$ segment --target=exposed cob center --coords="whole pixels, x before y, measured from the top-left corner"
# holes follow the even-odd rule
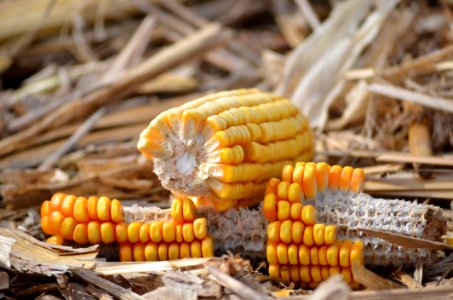
[[[155,172],[161,181],[162,185],[178,196],[197,197],[205,202],[214,202],[214,207],[219,210],[225,210],[238,205],[238,200],[241,205],[254,204],[264,193],[267,180],[279,175],[284,165],[311,159],[313,153],[312,134],[306,120],[289,100],[269,93],[261,92],[255,89],[244,89],[218,93],[201,98],[162,113],[153,120],[141,134],[137,147],[145,157],[153,160]]]

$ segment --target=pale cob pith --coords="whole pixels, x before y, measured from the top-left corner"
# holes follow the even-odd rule
[[[237,205],[246,205],[259,203],[264,192],[267,180],[279,175],[283,166],[298,161],[310,160],[313,154],[312,134],[306,119],[290,101],[281,97],[253,89],[244,89],[217,93],[195,100],[176,108],[171,109],[158,115],[141,134],[137,147],[143,155],[153,160],[155,172],[164,186],[178,196],[190,196],[206,205],[210,204],[218,210],[224,210]]]

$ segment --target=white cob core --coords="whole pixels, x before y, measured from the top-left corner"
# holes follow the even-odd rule
[[[162,186],[169,190],[183,193],[189,195],[199,196],[204,195],[208,192],[205,182],[208,176],[201,171],[199,167],[207,158],[207,154],[204,145],[204,139],[200,137],[197,139],[193,139],[190,143],[186,141],[181,137],[175,134],[168,139],[171,143],[172,156],[168,158],[153,158],[154,167],[154,171],[161,182]]]

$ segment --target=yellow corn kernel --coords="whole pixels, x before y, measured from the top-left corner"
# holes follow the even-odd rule
[[[273,193],[267,193],[265,197],[263,203],[263,213],[266,218],[269,222],[272,222],[276,220],[278,215],[277,212],[277,198],[275,194]]]
[[[174,260],[179,259],[179,245],[176,243],[170,243],[168,247],[168,260]]]
[[[145,247],[143,243],[137,243],[133,245],[133,247],[132,252],[134,261],[145,261],[146,259],[144,252],[145,252],[144,249]]]
[[[122,206],[120,201],[116,199],[113,199],[111,202],[110,211],[111,221],[115,223],[119,223],[123,221],[123,211]]]
[[[132,247],[130,244],[126,243],[123,243],[119,245],[119,258],[121,262],[126,262],[133,261]]]
[[[329,272],[329,268],[328,266],[325,266],[321,267],[321,272],[322,280],[325,280],[329,278],[330,276]]]
[[[107,197],[103,196],[99,198],[97,204],[97,214],[100,221],[109,221],[111,218],[110,214],[111,208],[111,199]]]
[[[336,226],[334,225],[328,225],[325,227],[324,234],[324,242],[326,245],[330,245],[334,243],[336,240]]]
[[[280,267],[280,278],[282,281],[287,283],[290,282],[290,271],[288,267],[284,266],[282,267]]]
[[[306,225],[314,225],[316,222],[316,208],[312,205],[304,205],[301,211],[301,219],[304,223]]]
[[[292,241],[297,244],[300,244],[303,240],[303,233],[305,226],[301,221],[295,221],[294,223],[293,221],[291,232],[292,237]]]
[[[288,182],[283,181],[279,183],[277,191],[277,196],[278,200],[286,200],[288,199],[288,195],[290,183]]]
[[[59,211],[54,211],[50,213],[49,218],[49,225],[52,229],[52,234],[61,235],[61,228],[64,218],[65,218],[63,214]]]
[[[61,227],[61,232],[60,230],[61,235],[64,239],[71,240],[73,239],[73,236],[75,228],[77,224],[76,220],[72,217],[65,217],[63,221]]]
[[[290,216],[292,220],[296,221],[301,220],[301,212],[303,207],[301,203],[292,203],[291,205]]]
[[[362,168],[355,168],[353,171],[351,179],[350,190],[352,192],[359,193],[357,192],[362,192],[365,179],[365,174]]]
[[[311,226],[306,226],[304,230],[303,237],[303,244],[310,247],[314,245],[313,232],[313,227]]]
[[[47,216],[42,217],[40,223],[42,229],[44,233],[45,233],[49,235],[53,234],[54,232],[53,228],[50,225],[50,216],[47,215]]]
[[[353,168],[349,166],[345,166],[342,171],[340,176],[339,189],[348,192],[351,184],[351,180],[353,171]]]
[[[48,216],[50,214],[51,210],[50,205],[50,201],[48,200],[44,201],[43,200],[43,204],[42,202],[40,213],[42,219],[44,216]]]
[[[318,266],[311,266],[310,269],[310,274],[313,281],[317,282],[321,282],[322,280],[321,268]]]
[[[162,233],[163,221],[158,220],[156,221],[151,222],[149,231],[150,233],[150,238],[152,242],[158,243],[162,241]]]
[[[304,245],[300,245],[299,248],[298,253],[300,265],[307,266],[311,264],[310,257],[310,248]]]
[[[295,168],[291,165],[286,165],[282,170],[282,181],[287,182],[292,182],[292,177],[294,169]]]
[[[183,211],[183,200],[178,198],[175,198],[172,204],[171,211],[171,216],[173,220],[176,224],[179,224],[184,222]]]
[[[276,278],[280,278],[280,266],[277,264],[270,264],[269,267],[269,276]]]
[[[197,215],[197,209],[192,200],[186,198],[186,199],[183,200],[183,217],[184,221],[189,222],[191,222],[196,219]]]
[[[280,243],[277,246],[277,257],[280,264],[287,264],[288,262],[288,248],[286,244]]]
[[[305,165],[303,163],[303,165],[298,163],[295,167],[293,172],[292,181],[294,183],[298,183],[302,188],[303,186],[303,178],[305,169]]]
[[[129,241],[128,236],[128,224],[123,222],[122,223],[116,224],[115,227],[115,240],[119,243],[125,243]]]
[[[275,178],[271,178],[268,182],[266,186],[265,193],[265,195],[270,194],[274,194],[275,196],[277,195],[278,187],[281,181],[280,180],[280,179]]]
[[[277,244],[276,242],[268,241],[266,247],[266,254],[267,260],[269,264],[278,264],[277,249]]]
[[[98,220],[97,209],[98,197],[92,196],[90,196],[87,201],[87,210],[89,219],[94,221]]]
[[[175,239],[177,243],[182,243],[184,241],[182,232],[182,228],[183,224],[177,224],[176,227],[176,232]]]
[[[294,244],[290,244],[288,248],[288,258],[289,264],[293,265],[297,265],[299,264],[298,257],[298,246]]]
[[[350,265],[350,254],[352,246],[352,245],[351,241],[347,240],[346,240],[341,243],[339,251],[339,263],[341,267],[349,267]]]
[[[168,245],[165,243],[159,243],[157,247],[157,249],[159,261],[163,261],[168,260]]]
[[[280,240],[283,242],[288,244],[291,243],[292,239],[292,220],[286,220],[282,222],[281,221],[280,230]]]
[[[77,197],[73,195],[67,195],[62,199],[61,204],[61,211],[65,217],[72,217],[74,212],[74,208],[75,202]]]
[[[302,188],[299,183],[293,183],[289,185],[288,192],[288,200],[292,203],[297,203],[301,204],[304,198]]]
[[[101,222],[100,228],[102,243],[107,244],[111,243],[115,241],[115,225],[111,222],[103,222],[102,224]]]
[[[201,244],[202,252],[202,256],[205,257],[213,257],[214,255],[214,249],[213,238],[209,236],[208,236],[203,239]]]
[[[142,243],[147,243],[150,239],[149,229],[150,227],[150,223],[145,223],[141,225],[139,229],[139,241]]]
[[[330,168],[329,177],[329,189],[334,190],[338,190],[340,184],[340,180],[342,171],[342,167],[338,165],[335,165]]]
[[[348,268],[342,268],[341,270],[341,274],[343,277],[343,278],[346,283],[351,283],[352,281],[352,274],[350,269]]]
[[[60,211],[61,209],[61,204],[63,200],[66,195],[63,193],[55,193],[52,197],[50,201],[50,211]]]
[[[315,199],[317,194],[317,188],[316,177],[315,166],[313,165],[306,164],[303,177],[303,188],[305,199]]]
[[[138,242],[140,238],[140,229],[143,223],[142,222],[134,221],[128,225],[127,233],[129,241],[129,242],[133,244]]]
[[[208,232],[207,225],[207,219],[205,218],[198,218],[194,220],[193,225],[194,234],[197,239],[201,240],[206,237]]]
[[[87,222],[89,221],[88,210],[88,203],[87,198],[83,197],[78,197],[75,201],[73,214],[76,221],[81,222]]]
[[[292,282],[294,282],[295,283],[300,281],[300,267],[298,266],[291,266],[289,270],[290,270],[291,283]]]
[[[200,241],[196,240],[195,240],[191,243],[190,244],[190,249],[191,257],[195,258],[199,258],[202,257],[202,252],[201,245]]]
[[[316,179],[318,191],[322,192],[326,190],[328,188],[329,176],[330,166],[324,162],[319,162],[321,163],[317,163],[315,168],[316,170]]]
[[[64,241],[63,237],[59,235],[53,235],[47,239],[46,242],[50,244],[59,245],[63,245]]]
[[[316,247],[311,247],[310,250],[310,255],[311,265],[317,265],[319,264],[318,253],[318,248]]]
[[[194,235],[193,224],[191,223],[184,223],[182,227],[182,232],[184,241],[188,243],[191,243],[194,239]]]
[[[330,266],[329,269],[329,276],[333,276],[337,274],[340,274],[340,267],[336,266]]]
[[[353,244],[350,253],[350,262],[351,264],[355,262],[356,262],[361,265],[363,265],[364,261],[363,263],[364,258],[363,257],[363,251],[364,245],[362,241],[360,240],[356,240]]]
[[[172,221],[167,221],[163,223],[162,228],[162,233],[163,241],[167,243],[171,243],[171,242],[175,241],[176,237],[176,226],[174,222]]]
[[[327,247],[325,244],[318,249],[318,260],[319,264],[323,266],[327,266],[328,265],[327,256]]]
[[[88,240],[91,244],[98,244],[101,242],[101,238],[100,223],[99,221],[90,221],[87,226]]]
[[[277,208],[278,220],[282,221],[286,220],[290,218],[291,206],[289,202],[285,200],[281,200],[277,202]]]
[[[189,258],[190,256],[190,245],[187,243],[184,242],[180,244],[180,258]]]
[[[327,261],[330,266],[337,266],[338,264],[339,249],[337,244],[331,244],[327,249]]]
[[[86,223],[80,223],[78,224],[77,224],[74,230],[73,238],[74,242],[78,243],[79,244],[85,244],[88,242],[87,225]]]
[[[147,242],[144,249],[144,253],[146,261],[158,261],[159,259],[158,251],[158,247],[155,243],[151,242]]]
[[[311,280],[311,276],[310,267],[308,266],[301,266],[300,269],[300,277],[301,281],[305,283],[309,283]]]
[[[267,228],[267,234],[268,240],[276,242],[279,242],[280,240],[280,232],[281,222],[279,221],[275,221],[271,223],[270,223]]]
[[[326,225],[324,224],[318,223],[313,225],[313,233],[314,241],[316,245],[320,246],[324,244],[324,240]]]

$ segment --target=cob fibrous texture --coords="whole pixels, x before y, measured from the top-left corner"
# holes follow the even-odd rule
[[[263,195],[267,180],[279,176],[283,166],[298,161],[310,160],[313,154],[313,136],[306,119],[290,101],[282,97],[252,89],[241,89],[209,95],[164,112],[157,116],[141,134],[138,144],[139,151],[146,157],[153,160],[154,170],[163,185],[177,196],[194,197],[200,204],[213,206],[218,210],[224,210],[239,205],[249,205],[258,203]]]
[[[48,201],[44,201],[41,207],[41,227],[46,234],[52,235],[46,242],[57,244],[63,244],[65,240],[73,241],[79,244],[109,244],[114,242],[118,243],[119,257],[120,261],[169,260],[188,257],[208,257],[213,256],[213,238],[208,234],[206,218],[198,217],[197,209],[191,199],[174,199],[171,210],[161,210],[157,208],[139,208],[135,207],[124,209],[118,200],[105,197],[91,197],[87,198],[57,193]]]

